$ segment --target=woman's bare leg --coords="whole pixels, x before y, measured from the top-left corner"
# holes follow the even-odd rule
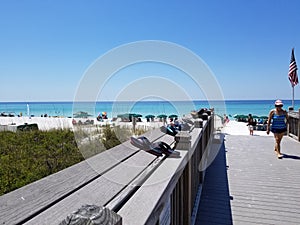
[[[282,157],[281,152],[281,141],[283,137],[284,133],[279,133],[281,134],[274,134],[275,140],[275,150],[277,154],[278,157]]]

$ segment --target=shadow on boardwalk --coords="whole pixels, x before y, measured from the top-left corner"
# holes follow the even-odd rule
[[[231,198],[229,192],[228,182],[226,161],[224,141],[223,140],[220,150],[212,164],[207,169],[204,181],[199,208],[198,209],[197,219],[195,224],[210,224],[208,225],[216,224],[220,225],[225,224],[232,224],[232,220],[230,200]]]

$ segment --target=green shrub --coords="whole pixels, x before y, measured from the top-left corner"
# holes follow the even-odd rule
[[[19,132],[15,133],[11,132],[0,132],[0,195],[4,194],[37,180],[68,167],[83,160],[83,158],[77,147],[73,132],[68,130],[52,130],[47,132],[43,131]]]

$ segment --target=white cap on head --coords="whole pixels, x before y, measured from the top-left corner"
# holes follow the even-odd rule
[[[283,106],[283,102],[282,101],[278,99],[278,100],[275,101],[275,106]]]

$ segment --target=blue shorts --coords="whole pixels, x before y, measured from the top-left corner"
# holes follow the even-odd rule
[[[278,134],[283,133],[287,131],[287,128],[283,128],[279,129],[275,128],[271,128],[271,132],[275,134],[275,133]]]

